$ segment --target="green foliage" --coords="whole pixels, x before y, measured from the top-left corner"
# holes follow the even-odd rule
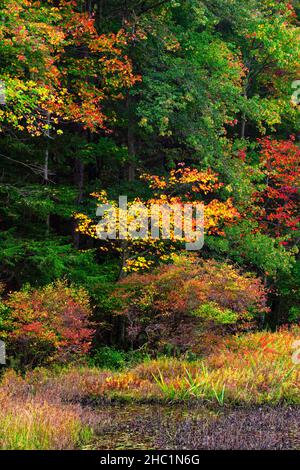
[[[288,320],[292,323],[298,323],[300,318],[300,307],[298,306],[292,306],[289,311]]]
[[[280,245],[280,241],[274,239],[269,236],[257,231],[257,225],[248,221],[244,221],[234,226],[226,228],[226,238],[219,240],[214,237],[207,237],[206,240],[207,247],[215,254],[222,255],[226,254],[234,261],[242,265],[245,265],[257,270],[260,274],[269,276],[275,278],[281,273],[287,276],[291,271],[295,262],[295,254],[298,250],[287,251],[284,247]]]
[[[289,275],[281,276],[278,281],[278,294],[279,300],[277,306],[277,316],[279,311],[279,318],[276,318],[277,322],[278,320],[282,323],[288,321],[295,323],[299,323],[300,317],[300,263],[299,258],[294,265]]]
[[[150,359],[150,358],[146,352],[142,350],[132,350],[126,351],[117,349],[113,347],[105,346],[101,347],[98,347],[93,351],[89,360],[89,364],[94,367],[98,367],[102,369],[119,370],[130,367],[134,366],[137,364]]]
[[[206,303],[208,304],[203,304],[197,309],[192,313],[196,316],[205,320],[212,321],[218,324],[234,324],[238,321],[238,317],[237,313],[229,309],[221,309],[217,304],[213,302]]]
[[[90,250],[80,251],[76,250],[69,244],[67,244],[65,239],[57,238],[51,238],[46,241],[27,239],[21,239],[13,236],[13,232],[5,232],[0,239],[0,261],[3,273],[20,286],[27,283],[39,285],[47,284],[57,279],[66,278],[72,282],[86,286],[94,296],[101,296],[101,288],[106,284],[112,283],[117,278],[118,270],[118,266],[113,260],[102,265],[97,264],[95,250]]]
[[[100,367],[98,368],[105,369],[116,370],[124,368],[125,364],[126,357],[124,352],[108,346],[101,347],[103,348],[98,348],[94,351],[92,356],[89,360],[91,366]]]
[[[237,60],[232,60],[231,44],[226,44],[218,35],[213,33],[209,9],[200,7],[198,3],[185,1],[180,6],[171,4],[166,14],[158,18],[146,42],[140,44],[138,53],[145,57],[142,66],[143,81],[136,93],[143,94],[136,107],[136,117],[139,128],[148,134],[166,137],[173,141],[173,150],[165,149],[166,156],[172,163],[173,157],[182,162],[182,144],[186,154],[207,161],[215,158],[218,152],[222,152],[223,141],[219,138],[225,135],[224,123],[231,120],[238,108],[237,104],[242,90],[240,81],[242,70]],[[148,29],[147,18],[145,28]]]

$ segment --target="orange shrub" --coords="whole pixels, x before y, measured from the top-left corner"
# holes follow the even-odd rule
[[[65,282],[59,281],[42,288],[36,289],[27,289],[11,293],[8,298],[3,302],[1,312],[1,324],[0,335],[6,342],[9,354],[20,359],[22,365],[28,365],[33,366],[54,361],[65,362],[85,354],[89,351],[93,334],[92,324],[90,320],[91,309],[87,292],[83,288],[69,287]]]
[[[199,349],[199,343],[203,342],[203,335],[209,335],[214,338],[215,333],[222,334],[250,327],[258,314],[263,314],[269,311],[266,305],[267,293],[261,281],[257,278],[250,274],[243,274],[231,265],[214,261],[201,261],[194,257],[188,258],[179,258],[177,264],[162,267],[150,274],[132,274],[120,282],[114,295],[123,301],[123,307],[115,313],[123,316],[126,320],[128,338],[134,346],[146,343],[155,350],[164,350],[168,347],[182,351],[189,349]]]

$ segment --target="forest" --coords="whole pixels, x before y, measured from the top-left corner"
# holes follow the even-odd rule
[[[300,196],[300,1],[291,0],[0,0],[0,364],[0,450],[221,450],[300,450]],[[199,234],[201,247],[189,249]]]

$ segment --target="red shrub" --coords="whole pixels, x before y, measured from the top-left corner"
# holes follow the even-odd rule
[[[85,354],[89,351],[93,332],[92,325],[89,318],[91,314],[88,295],[84,289],[75,287],[68,287],[66,283],[60,281],[39,289],[26,289],[18,292],[14,292],[9,295],[8,299],[3,302],[1,329],[1,338],[6,341],[9,353],[19,358],[24,365],[37,365],[45,362],[56,361],[65,362],[71,359]]]
[[[213,337],[217,334],[248,328],[254,324],[255,315],[264,313],[269,310],[266,306],[267,294],[261,281],[250,274],[243,274],[229,264],[212,261],[203,261],[192,258],[181,258],[177,264],[162,267],[151,274],[134,274],[121,281],[115,294],[123,303],[123,308],[116,312],[126,318],[128,339],[135,345],[146,343],[154,349],[164,348],[168,345],[179,350],[185,350],[192,347],[197,350],[200,340],[204,344],[204,337]]]

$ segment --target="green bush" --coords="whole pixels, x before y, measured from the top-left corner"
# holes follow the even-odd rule
[[[133,350],[125,351],[119,350],[113,347],[105,346],[96,349],[92,355],[89,359],[89,364],[94,367],[98,367],[103,369],[118,370],[122,369],[126,367],[130,368],[138,364],[151,359],[149,355],[145,351],[139,350]]]
[[[89,361],[90,365],[98,367],[104,369],[118,370],[124,368],[126,363],[126,356],[125,352],[116,349],[108,346],[104,346],[97,349],[92,356]]]

